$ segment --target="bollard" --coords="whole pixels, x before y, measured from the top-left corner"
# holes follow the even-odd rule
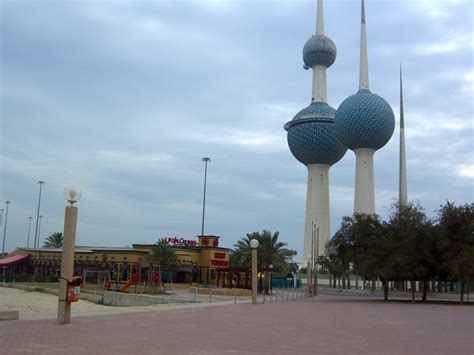
[[[269,291],[269,295],[270,299],[269,297],[269,302],[271,305],[272,301],[272,295],[271,291]]]
[[[237,304],[237,293],[234,287],[233,291],[234,295],[234,304]]]
[[[209,303],[212,303],[212,290],[213,289],[209,288]]]
[[[197,287],[194,287],[194,303],[198,302],[197,301]]]
[[[263,304],[265,304],[265,290],[263,290]]]

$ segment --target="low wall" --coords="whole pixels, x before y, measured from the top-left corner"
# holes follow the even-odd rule
[[[187,301],[177,300],[168,295],[149,295],[125,293],[108,291],[104,291],[104,295],[98,294],[80,292],[80,299],[109,306],[120,306],[124,307],[135,306],[144,306],[157,304],[176,303],[188,303]],[[58,295],[58,290],[49,288],[40,287],[33,285],[25,285],[6,283],[0,283],[0,287],[7,287],[19,289],[27,291],[34,291],[57,295]]]
[[[156,304],[177,303],[189,303],[185,301],[175,300],[169,296],[136,294],[123,293],[119,292],[108,291],[104,291],[103,302],[104,305],[113,306],[144,306]]]

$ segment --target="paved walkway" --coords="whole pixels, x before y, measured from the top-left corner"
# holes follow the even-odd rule
[[[384,302],[370,297],[347,294],[334,295],[322,295],[312,299],[279,303],[253,305],[249,304],[222,304],[211,307],[176,308],[158,312],[99,315],[73,318],[70,325],[57,325],[53,319],[0,322],[0,354],[222,354],[474,354],[474,307],[470,306]]]

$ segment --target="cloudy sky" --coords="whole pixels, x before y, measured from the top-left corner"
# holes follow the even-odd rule
[[[247,233],[264,229],[275,231],[302,257],[305,198],[307,171],[289,152],[283,125],[310,102],[312,73],[302,69],[302,47],[314,32],[316,1],[253,0],[111,1],[1,1],[1,102],[0,201],[10,200],[6,239],[6,251],[27,244],[28,216],[33,216],[31,235],[33,239],[39,188],[37,181],[43,179],[41,242],[52,233],[62,231],[64,208],[63,188],[74,181],[84,190],[79,206],[77,245],[122,246],[138,243],[152,243],[164,236],[179,236],[189,240],[200,234],[204,171],[203,156],[211,157],[208,173],[205,234],[219,234],[223,246],[230,247]],[[430,216],[446,200],[462,203],[474,201],[473,52],[473,2],[422,0],[398,1],[367,0],[366,4],[371,90],[389,101],[399,122],[399,64],[403,63],[407,144],[409,199],[418,199]],[[328,70],[328,101],[335,108],[358,87],[360,1],[326,0],[325,5],[325,30],[338,48],[336,63]],[[376,212],[385,218],[398,192],[398,127],[389,143],[375,154]],[[331,195],[332,233],[338,229],[342,216],[352,214],[355,164],[354,154],[350,150],[331,170]]]

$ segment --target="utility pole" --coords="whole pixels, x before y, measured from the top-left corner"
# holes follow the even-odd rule
[[[6,237],[7,225],[8,213],[10,201],[6,201],[6,213],[5,217],[4,232],[3,236],[2,251],[2,259],[5,255],[5,243]]]
[[[30,236],[31,227],[31,223],[32,217],[30,217],[32,216],[28,217],[29,221],[28,233],[27,240],[27,248],[29,248]]]
[[[202,221],[201,236],[204,236],[204,229],[205,213],[205,209],[206,193],[207,173],[207,168],[208,162],[211,162],[211,159],[209,157],[206,157],[202,158],[202,160],[205,164],[205,168],[204,185],[203,202]]]
[[[40,180],[38,183],[40,185],[38,203],[36,220],[35,235],[34,246],[36,249],[38,234],[38,229],[39,219],[40,207],[41,201],[42,187],[45,183],[45,182]]]

